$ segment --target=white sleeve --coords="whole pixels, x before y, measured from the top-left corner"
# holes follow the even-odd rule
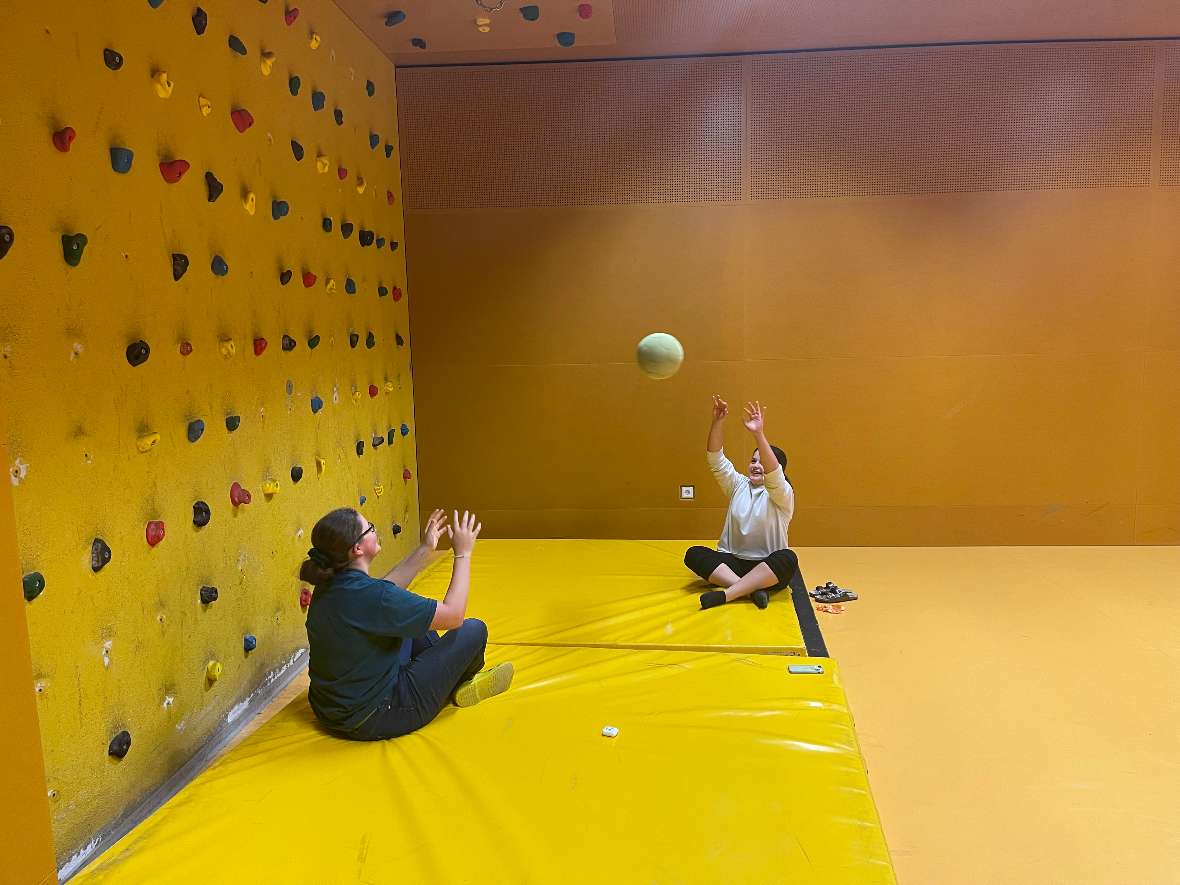
[[[784,472],[780,464],[773,471],[764,475],[764,483],[771,501],[774,505],[785,513],[787,520],[793,518],[794,504],[794,490],[786,480]]]
[[[728,499],[732,497],[740,480],[740,476],[722,450],[717,452],[706,452],[707,461],[710,471]]]

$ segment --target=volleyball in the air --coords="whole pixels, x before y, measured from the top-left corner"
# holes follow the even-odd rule
[[[657,380],[669,378],[679,370],[684,356],[683,347],[675,337],[666,333],[658,332],[647,335],[639,343],[637,349],[637,361],[640,369],[647,377]]]

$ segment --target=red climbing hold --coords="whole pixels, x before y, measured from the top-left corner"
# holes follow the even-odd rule
[[[593,14],[593,6],[589,3],[582,3],[577,6],[577,13],[581,19],[586,20],[590,19]]]
[[[179,345],[179,353],[183,356],[188,356],[192,354],[193,350],[192,344],[186,340],[182,340]]]
[[[236,129],[242,134],[253,125],[254,119],[251,113],[247,109],[239,108],[231,111],[231,119]]]
[[[312,600],[312,590],[307,587],[302,587],[300,591],[299,602],[302,609],[306,611],[310,605]]]
[[[368,392],[371,398],[376,398],[379,393],[379,388],[374,384],[370,384],[368,388]]]
[[[409,482],[412,478],[412,473],[408,468],[404,468],[402,476],[403,476],[403,480]]]
[[[182,159],[178,159],[167,162],[160,162],[159,167],[162,175],[165,181],[169,183],[178,183],[184,175],[189,170],[190,166],[188,161]]]
[[[242,487],[238,482],[234,482],[231,486],[230,493],[231,504],[235,507],[245,504],[250,504],[252,500],[251,493]]]
[[[253,348],[256,356],[260,356],[266,349],[268,343],[265,338],[258,337],[253,339]]]
[[[304,271],[302,275],[302,280],[305,287],[310,288],[314,286],[317,280],[317,278],[315,274],[309,271]]]
[[[300,11],[298,7],[292,7],[287,9],[284,15],[285,23],[289,26],[293,24],[297,20]]]
[[[402,290],[398,287],[394,286],[392,289],[392,297],[395,302],[401,301],[402,296]]]
[[[338,167],[338,176],[339,180],[345,180],[348,175],[348,170],[344,167]]]
[[[390,190],[387,190],[387,202],[389,205],[393,205],[395,201],[394,193]]]
[[[154,547],[160,543],[165,537],[165,525],[163,521],[155,520],[147,522],[146,531],[146,539],[149,546]]]
[[[68,126],[54,133],[52,139],[55,146],[60,152],[69,152],[72,144],[76,136],[76,132],[73,127]]]

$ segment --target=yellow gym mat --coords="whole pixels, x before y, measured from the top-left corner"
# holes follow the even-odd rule
[[[709,587],[683,565],[683,555],[692,541],[574,540],[487,540],[479,540],[474,553],[468,615],[486,621],[492,643],[658,648],[804,655],[805,645],[788,588],[774,594],[768,608],[760,611],[747,599],[705,611],[699,610],[699,594]],[[411,587],[416,593],[442,599],[451,575],[449,555],[421,574]]]
[[[836,667],[830,659],[675,651],[497,646],[490,649],[489,663],[512,659],[518,672],[510,692],[469,709],[449,708],[421,732],[390,741],[364,744],[336,739],[318,730],[305,698],[300,698],[210,768],[77,878],[84,883],[530,883],[805,883],[809,885],[874,885],[895,881]],[[821,664],[823,675],[792,675],[788,666]],[[602,736],[605,725],[618,728],[617,737]]]

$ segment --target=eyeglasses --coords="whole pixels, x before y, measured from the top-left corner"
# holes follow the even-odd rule
[[[376,529],[375,525],[370,523],[370,525],[357,537],[352,546],[359,544],[370,532],[375,533]]]

